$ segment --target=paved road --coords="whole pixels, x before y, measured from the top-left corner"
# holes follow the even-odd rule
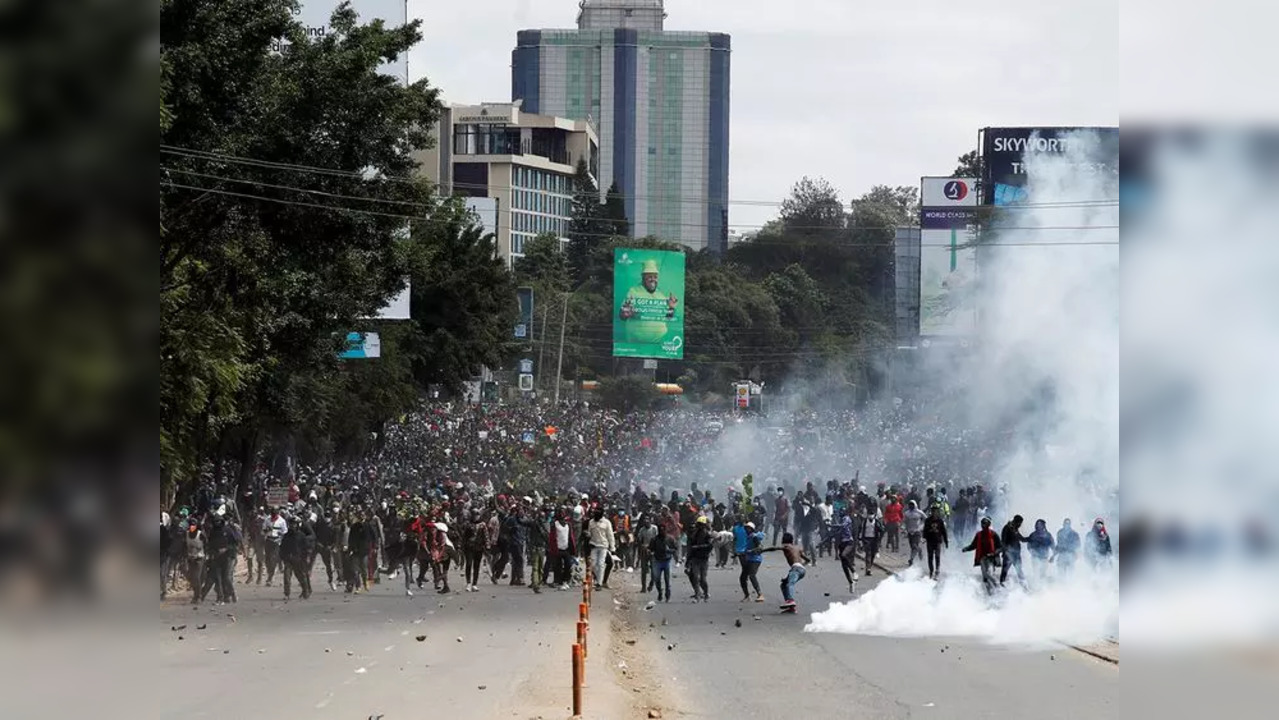
[[[769,556],[759,575],[770,603],[739,603],[735,570],[711,571],[712,603],[692,604],[683,599],[689,594],[687,581],[675,583],[680,601],[645,611],[643,596],[633,596],[626,613],[636,647],[652,660],[647,670],[663,690],[652,698],[664,717],[761,719],[848,716],[872,718],[946,718],[1033,717],[1037,719],[1118,717],[1119,667],[1069,649],[1029,652],[955,639],[907,639],[802,632],[810,611],[824,609],[831,601],[847,599],[848,591],[837,563],[826,559],[810,570],[798,593],[804,608],[799,615],[783,616],[776,610],[777,583],[783,571],[779,557]],[[858,593],[868,590],[885,576],[879,572],[859,582]]]
[[[163,602],[155,632],[162,647],[158,674],[154,675],[154,717],[207,718],[337,718],[359,720],[382,714],[384,720],[426,717],[446,708],[450,720],[568,717],[571,698],[570,660],[580,592],[547,591],[536,596],[527,589],[488,585],[479,592],[437,596],[428,589],[412,598],[404,598],[402,582],[385,581],[366,595],[344,596],[317,585],[314,597],[307,601],[283,602],[281,588],[240,587],[240,601],[235,605],[194,609],[180,602]],[[622,689],[603,683],[590,689],[597,708],[617,703]],[[607,634],[600,632],[596,641],[603,650],[590,658],[603,679]],[[593,620],[607,628],[611,601],[600,606]]]
[[[689,604],[687,582],[677,575],[677,602],[645,610],[646,597],[636,594],[638,575],[618,573],[614,592],[596,593],[585,697],[587,718],[647,718],[654,709],[664,718],[731,718],[735,720],[817,717],[905,718],[1118,718],[1119,666],[1067,649],[1027,652],[956,639],[915,639],[805,633],[809,613],[848,596],[838,565],[827,559],[811,570],[798,591],[805,612],[794,616],[778,615],[775,605],[781,558],[770,555],[760,576],[770,603],[737,603],[736,570],[711,571],[712,603]],[[536,596],[524,588],[485,585],[483,592],[440,597],[428,592],[406,599],[399,583],[385,582],[366,595],[348,597],[320,588],[312,600],[283,603],[280,588],[241,587],[241,601],[235,606],[194,610],[181,602],[164,602],[152,631],[161,659],[131,717],[234,718],[416,718],[437,715],[453,720],[569,717],[569,654],[580,593],[548,591]],[[1144,677],[1170,717],[1180,717],[1177,690],[1197,685],[1167,685],[1130,664],[1129,685]],[[1251,675],[1230,671],[1231,696],[1258,707],[1271,686]],[[1226,672],[1219,665],[1195,671],[1197,681]],[[1208,706],[1220,698],[1216,694],[1189,693]],[[36,705],[20,705],[14,717],[32,716]],[[858,586],[863,593],[884,577],[878,573]]]

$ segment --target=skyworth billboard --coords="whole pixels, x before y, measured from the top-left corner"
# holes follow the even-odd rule
[[[1033,202],[1028,193],[1025,160],[1027,153],[1067,154],[1078,149],[1081,155],[1077,162],[1092,172],[1119,175],[1119,129],[1115,127],[1017,127],[1013,128],[984,128],[981,132],[981,145],[983,168],[981,205],[1007,206]]]

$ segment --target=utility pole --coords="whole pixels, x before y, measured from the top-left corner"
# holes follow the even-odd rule
[[[557,363],[557,369],[554,380],[555,384],[554,397],[554,404],[558,405],[560,395],[561,377],[567,311],[567,304],[570,293],[564,292],[559,344],[559,349]]]
[[[540,391],[541,386],[540,379],[542,370],[545,345],[545,336],[547,313],[546,309],[543,309],[543,319],[541,327],[541,337],[538,343],[538,359],[535,371],[535,381],[534,388]]]

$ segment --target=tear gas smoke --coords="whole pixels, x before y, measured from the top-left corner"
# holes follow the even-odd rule
[[[962,422],[1000,429],[1006,438],[993,480],[1005,493],[993,518],[995,530],[1015,512],[1026,516],[1023,534],[1041,517],[1053,532],[1068,517],[1083,535],[1094,517],[1113,514],[1117,505],[1119,465],[1119,273],[1117,177],[1094,172],[1093,156],[1100,151],[1097,139],[1084,136],[1064,155],[1027,154],[1029,204],[1007,210],[988,232],[979,251],[980,284],[975,297],[983,318],[974,349],[959,365],[932,366],[926,357],[920,366],[932,395],[961,397]],[[1031,581],[1032,592],[1011,591],[992,604],[976,580],[966,557],[954,556],[947,566],[953,574],[937,584],[917,575],[886,582],[857,599],[814,615],[809,631],[905,635],[964,635],[996,642],[1037,644],[1062,638],[1085,643],[1116,632],[1118,622],[1118,573],[1111,564],[1098,571],[1081,561],[1070,578],[1055,582],[1053,572]],[[965,545],[970,538],[952,538],[952,547]]]
[[[1123,378],[1123,468],[1129,544],[1121,606],[1126,644],[1163,649],[1211,644],[1270,643],[1279,633],[1279,574],[1273,551],[1279,471],[1274,449],[1279,433],[1279,384],[1273,362],[1279,355],[1279,202],[1279,137],[1273,133],[1201,132],[1137,134],[1149,144],[1139,212],[1125,215]]]

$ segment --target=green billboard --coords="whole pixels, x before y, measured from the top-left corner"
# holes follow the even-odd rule
[[[684,312],[685,258],[683,252],[617,248],[614,257],[613,356],[620,357],[682,359],[684,346]]]

